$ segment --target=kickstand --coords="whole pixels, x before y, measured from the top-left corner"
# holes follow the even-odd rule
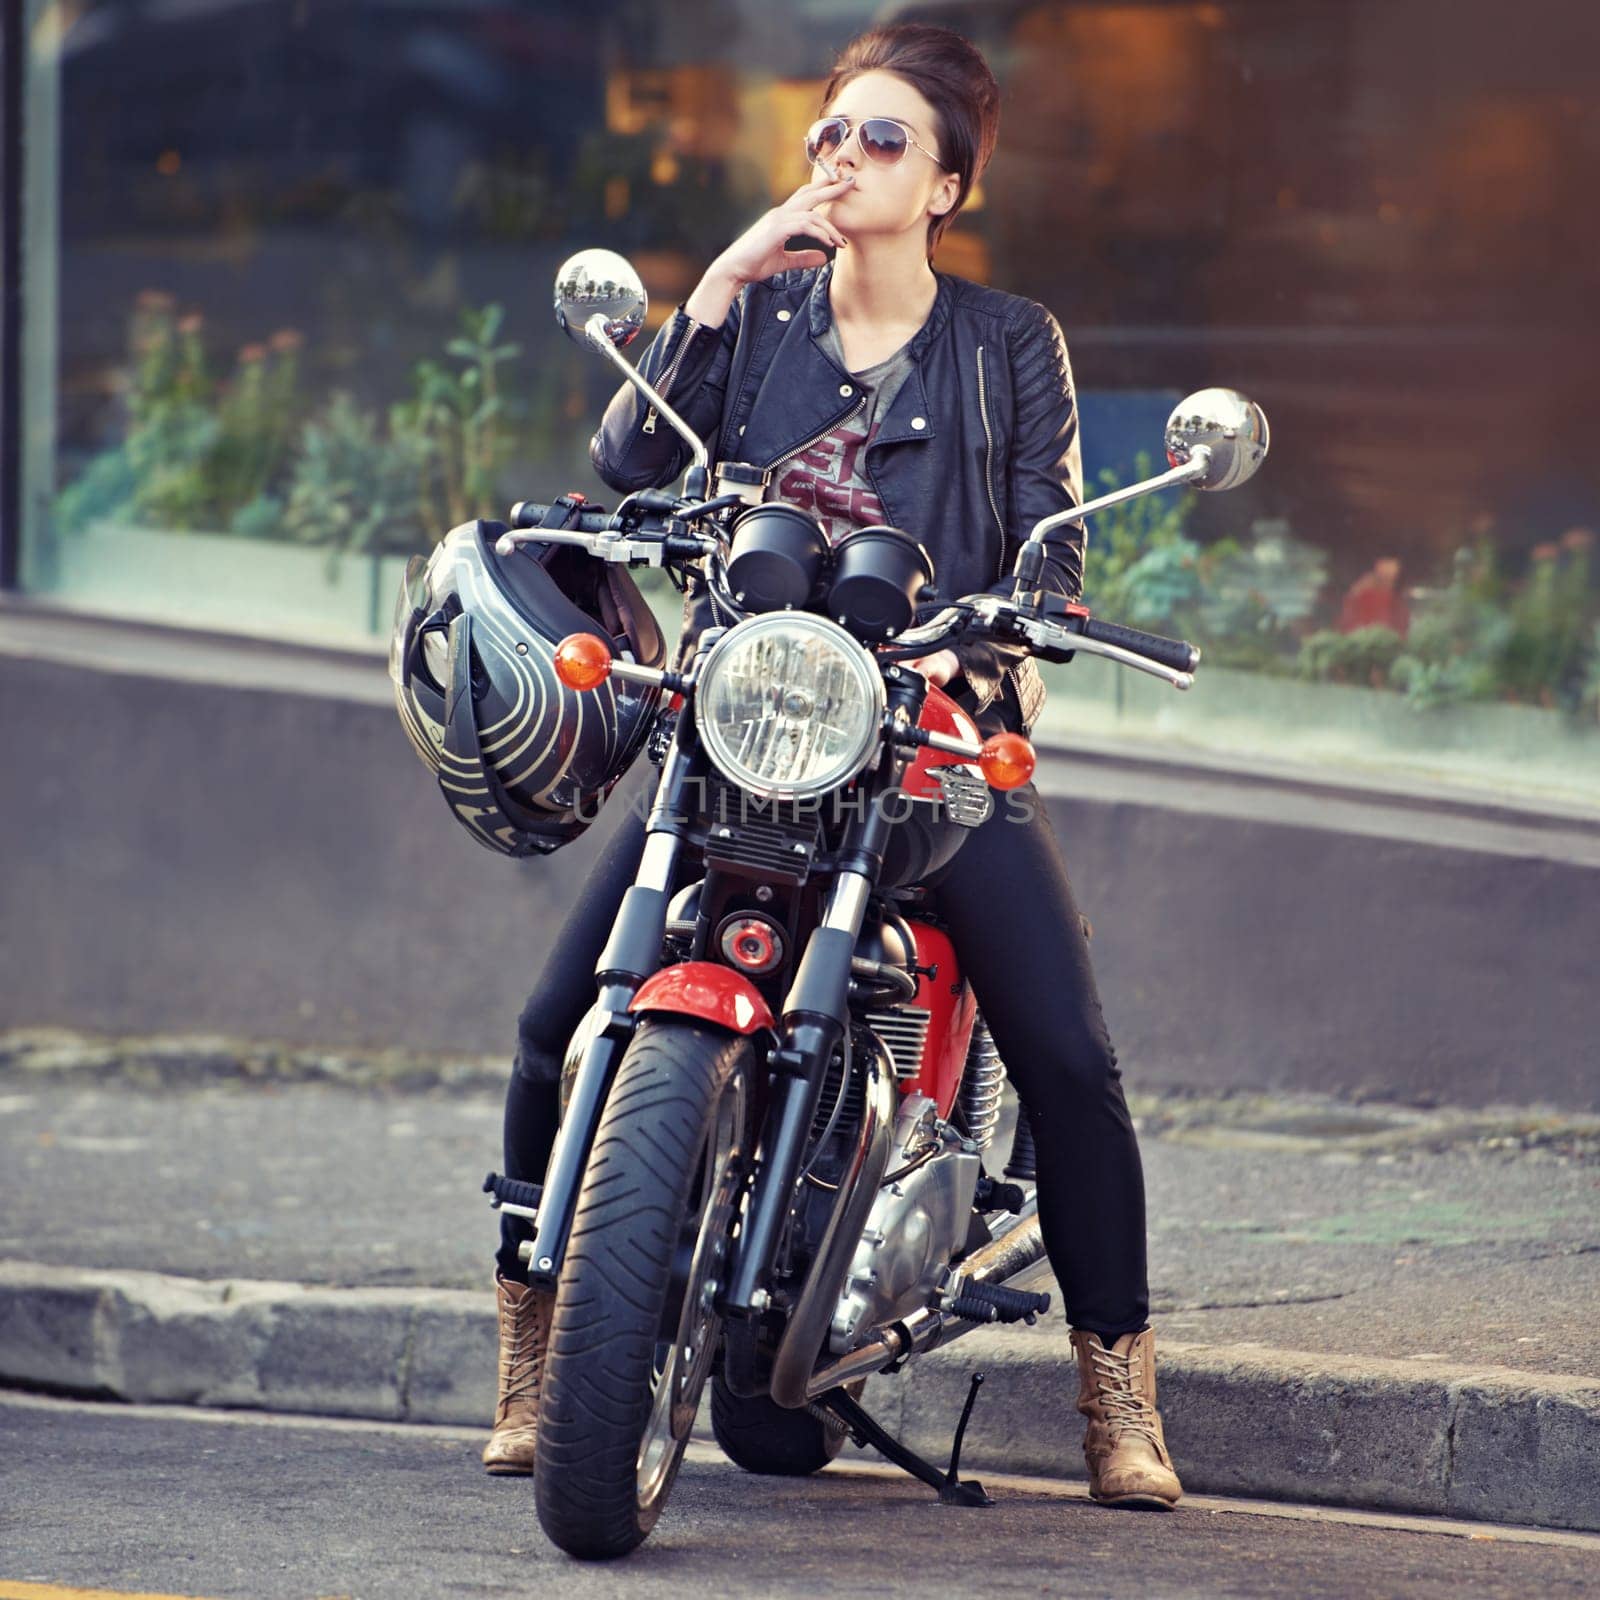
[[[948,1505],[988,1506],[994,1503],[976,1480],[960,1480],[958,1476],[961,1447],[978,1391],[984,1380],[983,1373],[974,1373],[953,1442],[949,1470],[944,1473],[886,1432],[842,1387],[831,1390],[819,1397],[818,1404],[843,1421],[857,1446],[872,1446],[888,1460],[936,1490],[941,1502]]]

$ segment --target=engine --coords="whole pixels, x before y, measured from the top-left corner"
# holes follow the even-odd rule
[[[935,1102],[915,1092],[903,1099],[896,1122],[890,1168],[876,1198],[850,1266],[829,1334],[834,1353],[845,1353],[874,1327],[925,1306],[943,1285],[950,1256],[967,1241],[983,1161],[971,1142],[939,1118]]]
[[[888,1168],[851,1261],[830,1330],[830,1347],[845,1354],[874,1328],[926,1306],[945,1285],[950,1258],[968,1244],[977,1187],[983,1175],[982,1152],[992,1143],[999,1120],[1005,1070],[983,1019],[975,1018],[948,1121],[941,1117],[939,1103],[920,1089],[929,1025],[928,1012],[912,1004],[869,1013],[850,1031],[854,1052],[876,1051],[900,1084],[901,1097]],[[824,1082],[811,1135],[818,1155],[809,1171],[802,1237],[813,1246],[832,1208],[833,1186],[855,1141],[861,1110],[860,1078],[836,1055]]]

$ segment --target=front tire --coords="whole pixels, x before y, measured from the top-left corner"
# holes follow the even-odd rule
[[[749,1038],[685,1018],[641,1022],[619,1065],[585,1170],[560,1283],[541,1397],[535,1473],[537,1513],[550,1540],[574,1557],[603,1560],[627,1554],[649,1534],[664,1507],[683,1455],[722,1326],[710,1303],[720,1276],[749,1149],[753,1047]]]

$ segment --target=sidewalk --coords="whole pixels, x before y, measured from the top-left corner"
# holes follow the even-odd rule
[[[1600,1119],[1428,1111],[1293,1098],[1135,1098],[1149,1191],[1153,1317],[1161,1342],[1162,1404],[1175,1457],[1190,1488],[1600,1529]],[[231,1048],[53,1045],[0,1040],[0,1381],[116,1396],[473,1423],[492,1409],[493,1325],[487,1282],[496,1224],[476,1185],[499,1160],[499,1064],[250,1055]],[[1023,1472],[1082,1474],[1064,1325],[1057,1309],[1043,1327],[978,1333],[872,1386],[868,1402],[931,1454],[946,1444],[971,1369],[990,1374],[968,1441],[969,1462]]]

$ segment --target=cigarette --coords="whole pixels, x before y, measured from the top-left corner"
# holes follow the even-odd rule
[[[839,175],[836,169],[824,158],[819,154],[815,159],[817,165],[821,167],[830,180],[834,182],[839,181]]]

